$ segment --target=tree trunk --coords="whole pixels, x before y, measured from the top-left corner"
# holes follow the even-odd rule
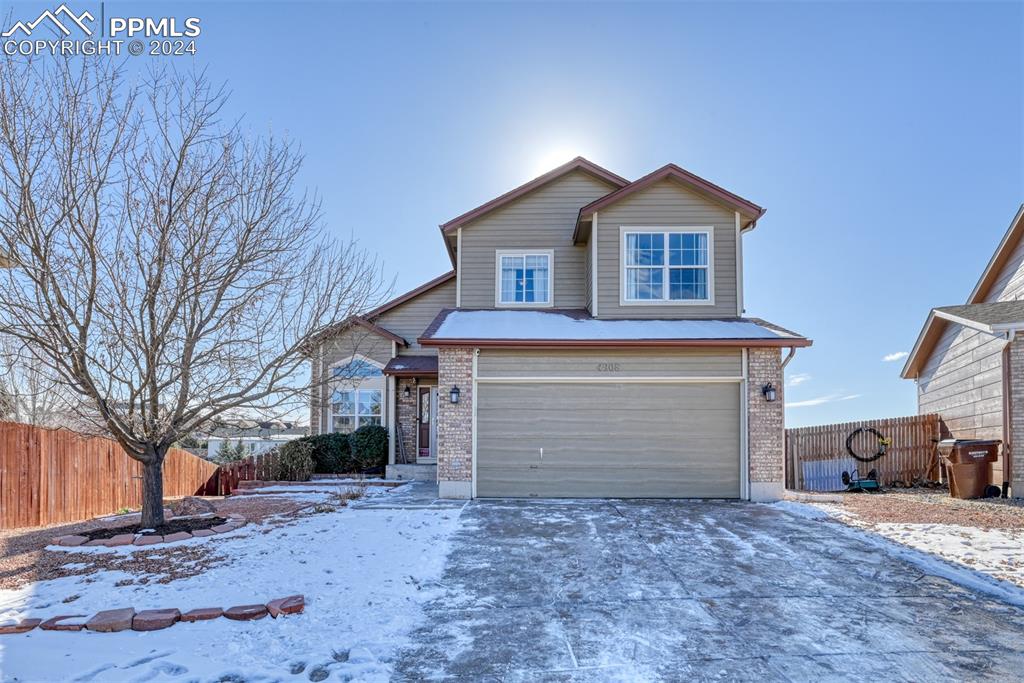
[[[155,452],[149,460],[143,463],[143,482],[142,495],[143,501],[141,523],[143,528],[156,528],[164,524],[163,489],[163,480],[162,475],[164,460],[166,452]]]

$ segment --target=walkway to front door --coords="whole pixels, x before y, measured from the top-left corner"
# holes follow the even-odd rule
[[[427,463],[436,462],[436,419],[438,394],[436,386],[419,386],[418,392],[417,439],[417,463]]]

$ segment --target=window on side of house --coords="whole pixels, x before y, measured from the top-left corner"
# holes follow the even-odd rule
[[[377,425],[382,424],[382,402],[385,384],[382,368],[362,358],[354,358],[349,363],[332,367],[332,382],[330,408],[331,414],[331,430],[335,432],[349,433],[361,426],[370,424]]]
[[[624,300],[628,302],[707,302],[711,301],[710,230],[672,230],[631,229],[623,231],[623,252]]]
[[[553,255],[550,251],[497,251],[497,304],[505,306],[550,306],[552,302],[551,279]]]

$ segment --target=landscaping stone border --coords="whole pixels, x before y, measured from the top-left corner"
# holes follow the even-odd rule
[[[248,522],[239,514],[227,514],[228,521],[223,524],[207,529],[202,529],[191,532],[177,532],[165,535],[153,534],[120,534],[107,539],[98,539],[90,540],[85,536],[73,534],[61,536],[54,539],[54,544],[63,547],[95,547],[148,546],[173,543],[190,539],[196,537],[206,537],[218,534],[228,533],[244,526]]]
[[[151,609],[137,612],[131,607],[100,611],[90,617],[86,615],[64,615],[52,617],[44,621],[37,618],[27,618],[16,622],[0,623],[0,635],[27,633],[38,627],[42,630],[72,632],[84,630],[103,633],[131,630],[143,632],[165,629],[179,622],[191,623],[224,617],[238,621],[259,619],[269,615],[275,619],[283,615],[301,614],[305,609],[304,595],[292,595],[287,597],[275,599],[265,604],[238,605],[227,609],[215,608],[203,608],[195,609],[182,613],[178,608]]]

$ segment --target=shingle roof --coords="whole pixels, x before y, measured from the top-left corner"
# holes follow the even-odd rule
[[[981,328],[990,328],[984,331],[990,331],[1003,326],[1024,324],[1024,301],[1000,301],[939,307],[934,310],[939,317],[956,322],[963,320],[975,323]]]
[[[403,355],[391,359],[383,369],[383,374],[401,377],[436,376],[438,371],[438,359],[436,355]]]

